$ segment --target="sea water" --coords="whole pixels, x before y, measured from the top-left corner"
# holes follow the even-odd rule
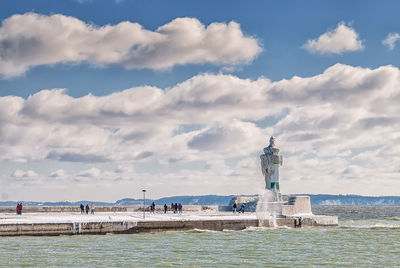
[[[86,235],[47,237],[0,237],[0,267],[53,267],[57,266],[86,267],[239,267],[313,267],[317,266],[338,267],[393,267],[400,266],[400,207],[366,206],[313,206],[314,214],[339,215],[339,227],[290,229],[276,228],[252,228],[241,231],[225,231],[219,232],[198,230],[179,232],[171,232],[119,235]]]

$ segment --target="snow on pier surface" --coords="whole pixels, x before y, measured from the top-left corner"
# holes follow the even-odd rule
[[[13,213],[0,213],[0,224],[24,224],[47,223],[57,223],[102,222],[132,222],[155,221],[173,221],[218,220],[257,219],[256,214],[254,213],[238,213],[234,214],[231,212],[205,211],[200,212],[191,212],[179,214],[175,214],[170,212],[166,213],[146,213],[144,220],[143,217],[143,212],[101,212],[93,214],[82,214],[75,212],[42,213],[24,213],[21,215],[17,215]]]

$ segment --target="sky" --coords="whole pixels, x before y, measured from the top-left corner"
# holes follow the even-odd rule
[[[280,169],[281,193],[388,195],[400,195],[400,30],[399,1],[259,1],[79,0],[16,0],[2,3],[0,16],[0,200],[65,201],[83,200],[114,201],[123,198],[140,198],[145,188],[149,199],[176,195],[237,194],[261,194],[264,188],[259,156],[273,134],[283,156],[283,165]]]

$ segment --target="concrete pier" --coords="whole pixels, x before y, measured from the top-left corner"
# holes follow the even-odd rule
[[[251,227],[286,227],[291,228],[325,226],[338,226],[338,220],[336,216],[313,216],[315,215],[296,217],[298,216],[278,218],[274,221],[259,221],[255,213],[234,214],[230,212],[208,211],[186,212],[182,214],[166,213],[146,213],[146,219],[142,218],[142,212],[101,212],[94,215],[89,215],[72,212],[25,213],[22,215],[16,215],[12,213],[4,213],[0,214],[0,236],[19,236],[24,235],[37,236],[71,235],[94,234],[115,234],[170,231],[180,231],[197,229],[221,231],[226,230],[242,230]],[[276,221],[276,226],[272,225]]]

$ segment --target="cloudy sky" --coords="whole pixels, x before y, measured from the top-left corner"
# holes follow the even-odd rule
[[[2,3],[0,16],[0,200],[78,200],[85,199],[112,201],[126,197],[140,198],[142,189],[147,189],[150,198],[177,195],[232,194],[257,194],[263,191],[264,183],[260,168],[259,156],[268,143],[269,135],[274,135],[284,158],[281,174],[281,189],[283,193],[314,193],[378,195],[400,195],[400,21],[398,1],[233,1],[204,0],[200,1],[69,0],[61,1],[48,0],[28,1],[15,0]]]

